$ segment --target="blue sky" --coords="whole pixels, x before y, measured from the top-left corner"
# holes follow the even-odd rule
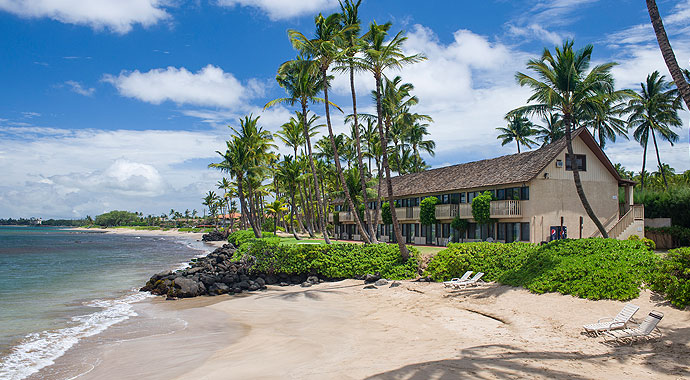
[[[0,167],[0,216],[80,217],[123,208],[157,214],[171,209],[201,209],[200,200],[221,176],[207,167],[228,136],[227,125],[236,125],[238,118],[248,113],[261,114],[263,125],[273,132],[290,117],[292,110],[281,106],[262,113],[264,103],[283,94],[273,79],[278,64],[295,57],[285,31],[294,28],[311,35],[315,13],[337,11],[337,0],[282,1],[278,0],[91,0],[87,2],[52,0],[0,0]],[[650,27],[644,1],[564,0],[540,1],[440,1],[364,0],[361,10],[362,21],[394,22],[394,30],[405,30],[409,38],[405,48],[408,53],[424,53],[430,59],[396,73],[413,84],[421,102],[416,111],[435,118],[429,130],[437,144],[437,155],[425,158],[433,167],[513,153],[514,146],[501,147],[495,132],[506,112],[524,103],[530,93],[512,78],[528,59],[572,37],[578,46],[593,43],[595,62],[617,61],[614,73],[618,87],[635,89],[654,69],[668,75]],[[690,0],[662,1],[657,1],[680,64],[687,68],[690,57]],[[661,158],[680,171],[690,169],[687,121],[690,115],[684,111],[680,142],[673,147],[662,143]],[[642,154],[638,143],[620,140],[606,148],[610,158],[632,170],[640,170]],[[335,78],[333,100],[346,109],[350,106],[347,78]],[[373,111],[368,95],[373,83],[365,74],[357,78],[361,109]],[[334,128],[344,132],[342,116],[335,115]]]

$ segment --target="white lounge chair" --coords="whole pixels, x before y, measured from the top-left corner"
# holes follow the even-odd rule
[[[643,339],[652,339],[661,338],[662,334],[657,325],[663,317],[663,313],[656,311],[652,311],[643,321],[640,325],[634,328],[629,328],[604,332],[604,337],[605,341],[610,342],[615,341],[621,343],[630,342],[631,344],[635,341]]]
[[[449,281],[447,281],[443,282],[444,286],[446,287],[450,287],[455,284],[460,282],[464,282],[468,280],[471,275],[472,275],[473,271],[468,271],[460,278],[453,278]]]
[[[626,328],[628,323],[632,320],[634,314],[639,310],[638,306],[632,304],[628,304],[613,318],[605,318],[599,319],[596,323],[584,325],[583,327],[587,333],[597,335],[602,332]]]
[[[484,282],[480,279],[483,277],[484,273],[483,272],[479,272],[476,274],[469,280],[461,282],[458,282],[452,285],[457,289],[463,289],[469,286],[477,286]]]

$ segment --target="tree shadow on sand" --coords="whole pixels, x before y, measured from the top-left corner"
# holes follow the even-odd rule
[[[343,289],[361,287],[361,284],[355,284],[353,285],[334,285],[319,289],[309,288],[296,288],[295,286],[286,288],[273,289],[269,292],[256,298],[276,298],[286,300],[295,300],[301,297],[317,301],[322,299],[322,294],[340,294],[344,293],[338,289]]]

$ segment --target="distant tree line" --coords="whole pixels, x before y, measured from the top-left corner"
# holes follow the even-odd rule
[[[90,224],[90,221],[85,218],[80,219],[54,219],[42,220],[40,225],[45,226],[65,226],[70,227],[81,226],[85,225]],[[12,218],[6,219],[0,219],[0,225],[36,225],[37,218],[20,218],[16,219]]]

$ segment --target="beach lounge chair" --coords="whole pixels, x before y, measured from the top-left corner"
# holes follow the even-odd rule
[[[652,311],[643,321],[640,325],[634,328],[627,328],[625,329],[608,331],[604,332],[604,337],[605,341],[610,342],[615,341],[619,343],[624,343],[628,342],[632,343],[638,340],[645,339],[652,339],[661,338],[662,334],[657,325],[663,317],[663,313],[656,311]]]
[[[457,289],[463,289],[469,286],[477,286],[483,283],[485,283],[480,279],[483,277],[484,273],[483,272],[479,272],[469,280],[456,283],[452,285]]]
[[[587,333],[597,335],[602,332],[607,331],[627,328],[627,324],[632,320],[634,314],[639,310],[638,306],[632,304],[628,304],[613,318],[605,318],[599,319],[596,323],[584,325],[583,327]]]
[[[443,282],[444,286],[446,287],[450,287],[455,284],[460,282],[464,282],[468,280],[471,275],[472,275],[473,271],[468,271],[460,278],[453,278],[449,281],[447,281]]]

